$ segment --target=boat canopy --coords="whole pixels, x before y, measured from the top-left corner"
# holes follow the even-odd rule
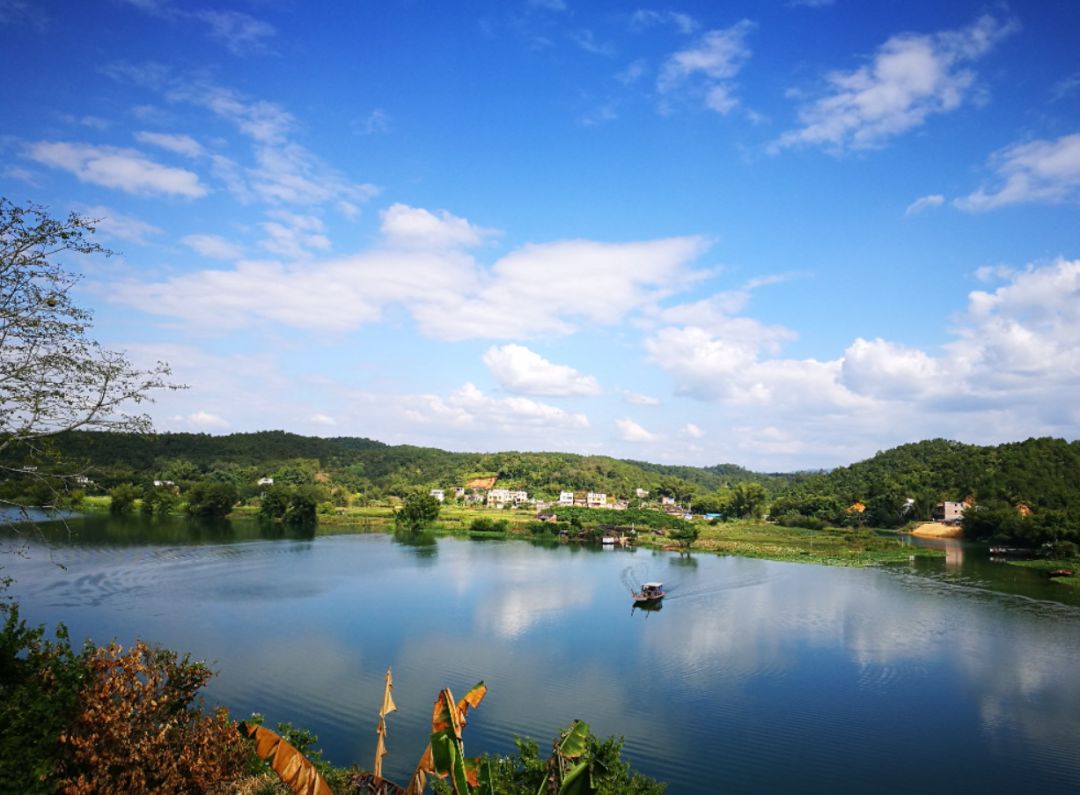
[[[661,582],[647,582],[642,585],[644,590],[658,590],[662,589],[663,585]]]

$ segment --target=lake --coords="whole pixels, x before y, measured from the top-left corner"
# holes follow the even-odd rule
[[[972,547],[958,558],[877,569],[844,569],[725,557],[444,538],[410,546],[384,534],[279,537],[245,521],[209,528],[178,521],[162,523],[89,518],[51,532],[49,547],[33,541],[27,557],[4,555],[2,573],[16,578],[12,590],[30,623],[67,623],[74,641],[144,638],[206,659],[218,673],[207,690],[207,701],[224,704],[240,719],[255,711],[314,731],[330,761],[371,766],[385,671],[392,666],[398,710],[388,718],[387,777],[405,782],[427,741],[432,701],[444,685],[459,695],[481,678],[491,690],[465,729],[466,754],[512,751],[514,734],[532,736],[544,750],[561,727],[580,717],[600,736],[625,735],[625,755],[638,770],[669,782],[669,793],[896,792],[960,790],[989,793],[1080,792],[1080,598],[1028,571],[991,564]],[[631,611],[629,587],[661,579],[670,592],[658,612]]]

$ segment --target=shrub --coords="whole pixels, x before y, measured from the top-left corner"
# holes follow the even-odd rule
[[[155,648],[139,641],[126,653],[116,644],[97,648],[85,659],[86,673],[76,713],[60,737],[61,770],[58,777],[59,789],[65,795],[88,795],[92,793],[199,793],[218,788],[242,775],[248,748],[223,708],[207,715],[196,695],[212,674],[204,665],[167,650]]]
[[[187,512],[192,515],[209,519],[224,518],[232,509],[238,499],[238,494],[236,488],[233,484],[225,482],[201,481],[194,484],[187,494]]]
[[[0,635],[0,780],[3,791],[31,794],[55,792],[51,779],[59,764],[57,739],[76,710],[79,691],[85,676],[85,654],[77,654],[71,649],[66,629],[61,625],[56,628],[55,641],[45,640],[43,627],[29,628],[19,617],[17,604],[0,603],[0,612],[5,618]]]
[[[128,513],[133,509],[135,501],[140,495],[139,490],[132,484],[128,483],[124,483],[113,487],[109,492],[110,500],[109,513],[118,514]]]

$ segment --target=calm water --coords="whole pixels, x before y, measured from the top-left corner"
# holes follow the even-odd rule
[[[491,690],[465,731],[466,752],[510,751],[514,733],[532,736],[545,748],[559,728],[578,716],[600,735],[625,735],[627,755],[636,767],[670,783],[669,792],[1056,792],[1080,792],[1080,606],[1038,577],[987,563],[975,556],[890,569],[852,570],[699,555],[536,547],[525,543],[440,540],[434,545],[408,546],[380,534],[265,539],[252,524],[201,530],[180,522],[151,530],[136,521],[118,525],[90,519],[45,547],[2,561],[25,615],[32,623],[66,622],[75,638],[155,641],[208,660],[218,672],[207,695],[242,717],[254,711],[312,729],[332,762],[370,765],[385,669],[393,666],[398,711],[389,718],[388,776],[404,782],[425,745],[432,701],[442,686],[459,694],[481,678]],[[631,612],[627,586],[650,578],[667,582],[670,594],[660,612]]]

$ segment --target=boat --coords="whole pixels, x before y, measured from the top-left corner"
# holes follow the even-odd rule
[[[643,584],[639,592],[633,592],[632,597],[635,604],[639,606],[644,606],[658,603],[665,597],[665,593],[662,582],[648,582]]]

